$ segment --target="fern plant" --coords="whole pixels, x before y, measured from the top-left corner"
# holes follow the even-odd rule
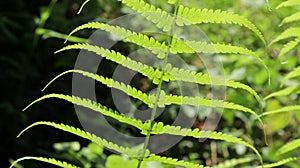
[[[292,94],[299,94],[299,85],[297,82],[296,85],[290,86],[283,89],[275,92],[265,97],[265,101],[266,100],[276,97],[279,97],[288,96]],[[278,149],[276,153],[279,156],[283,155],[287,153],[291,153],[293,151],[297,150],[300,146],[300,139],[294,139],[292,140],[286,144],[285,144]],[[260,115],[260,117],[270,116],[282,113],[299,112],[300,110],[300,105],[289,105],[291,106],[286,106],[279,109],[275,109],[275,110],[265,112]],[[276,162],[277,163],[268,164],[263,165],[266,167],[274,167],[283,165],[292,162],[299,161],[300,157],[288,157],[290,158],[285,158]],[[281,88],[286,82],[287,81],[300,76],[300,67],[296,67],[293,71],[289,72],[283,79],[281,83]]]
[[[167,134],[185,137],[206,138],[238,144],[245,146],[252,150],[256,155],[261,165],[263,165],[263,160],[261,155],[257,149],[250,143],[240,138],[220,132],[186,128],[178,126],[173,126],[160,122],[153,121],[158,108],[173,105],[182,105],[201,106],[215,108],[223,108],[231,110],[240,111],[254,116],[263,125],[260,115],[254,110],[242,105],[222,100],[206,98],[174,95],[163,90],[162,85],[164,82],[177,81],[189,82],[201,85],[220,85],[245,90],[250,94],[261,104],[260,98],[254,89],[242,83],[228,79],[224,80],[216,76],[212,76],[208,74],[175,67],[168,62],[168,53],[177,54],[191,54],[199,52],[206,53],[233,54],[247,55],[257,60],[266,70],[269,75],[267,67],[260,57],[255,52],[243,47],[222,43],[210,43],[201,41],[185,40],[181,39],[174,34],[170,34],[169,40],[162,41],[146,34],[135,32],[118,26],[100,22],[91,22],[78,27],[69,34],[71,35],[81,30],[88,29],[99,29],[118,36],[125,41],[142,47],[149,50],[165,63],[161,68],[156,68],[134,60],[116,51],[86,43],[82,43],[70,45],[63,48],[57,52],[74,49],[86,50],[95,53],[100,56],[117,64],[137,72],[148,78],[156,87],[158,91],[154,94],[146,93],[132,86],[101,75],[78,69],[70,70],[63,72],[53,79],[46,87],[59,77],[69,73],[76,73],[95,80],[110,88],[123,92],[131,97],[140,101],[152,109],[151,118],[145,121],[128,116],[97,102],[84,98],[73,95],[57,94],[48,94],[32,102],[26,109],[35,103],[48,98],[58,98],[79,106],[90,109],[107,117],[112,118],[121,123],[129,125],[137,129],[141,134],[145,136],[145,140],[141,149],[134,149],[126,147],[113,143],[86,131],[67,125],[44,121],[34,123],[22,131],[19,136],[24,132],[35,126],[44,125],[52,127],[81,137],[113,151],[126,155],[132,159],[138,168],[144,167],[146,162],[155,161],[176,166],[189,167],[205,167],[204,165],[162,156],[154,154],[148,149],[149,137],[156,134]],[[179,27],[206,23],[219,24],[232,24],[242,26],[250,30],[265,44],[262,34],[256,26],[244,17],[234,13],[218,10],[189,8],[180,4],[180,0],[170,0],[167,2],[175,8],[173,14],[163,10],[141,0],[121,0],[122,4],[137,12],[165,32],[172,31],[175,25]],[[77,166],[51,158],[33,157],[29,156],[18,159],[10,166],[12,167],[20,161],[29,159],[41,161],[62,167],[77,167]],[[252,161],[254,157],[245,157],[245,158],[229,160],[214,167],[228,167]]]
[[[294,38],[294,40],[292,40],[285,44],[281,50],[278,56],[279,57],[281,57],[287,53],[295,48],[300,42],[300,28],[297,24],[294,26],[292,26],[288,28],[272,41],[270,45],[278,42],[285,39]],[[289,16],[284,18],[281,23],[280,26],[287,25],[285,24],[290,24],[294,22],[298,22],[300,19],[300,13],[299,11]],[[286,0],[278,5],[276,8],[277,9],[288,7],[299,6],[300,4],[300,0]]]
[[[279,58],[286,54],[297,47],[300,42],[300,27],[294,26],[288,28],[270,43],[273,44],[286,39],[294,38],[294,40],[291,40],[283,46],[278,56]],[[277,97],[289,96],[292,94],[299,94],[299,82],[295,82],[292,86],[289,86],[285,88],[270,94],[264,98],[266,100]],[[287,143],[283,145],[277,150],[276,155],[281,156],[285,154],[290,153],[294,151],[300,147],[300,139],[294,139]],[[262,113],[260,117],[276,115],[276,114],[283,113],[298,112],[300,109],[300,105],[294,104],[296,105],[289,105],[282,108],[269,111]],[[281,88],[285,85],[287,81],[300,77],[300,68],[299,66],[284,76],[281,82],[280,86]],[[291,162],[299,161],[300,157],[290,157],[279,160],[275,163],[263,165],[266,167],[274,167],[284,165]],[[300,20],[300,12],[297,12],[283,19],[280,25],[281,26],[295,22],[297,23]],[[279,9],[285,7],[291,7],[300,5],[300,0],[286,0],[278,5],[275,9]]]

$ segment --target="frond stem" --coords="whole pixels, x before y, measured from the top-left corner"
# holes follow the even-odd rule
[[[166,56],[165,56],[163,65],[162,66],[162,72],[159,78],[159,82],[158,85],[155,99],[155,103],[151,113],[151,117],[149,121],[150,123],[150,127],[151,127],[147,134],[145,139],[142,153],[142,157],[138,162],[137,168],[140,168],[144,157],[145,157],[145,152],[147,149],[149,143],[151,131],[152,129],[152,122],[154,121],[156,113],[157,113],[158,102],[162,88],[163,78],[164,74],[165,76],[166,71],[165,71],[168,59],[168,54],[166,51]],[[170,41],[168,45],[168,48],[170,48],[172,44],[174,39],[173,35],[173,31],[177,16],[180,0],[177,0],[175,7],[174,14],[175,18],[173,21],[172,27],[170,33]]]

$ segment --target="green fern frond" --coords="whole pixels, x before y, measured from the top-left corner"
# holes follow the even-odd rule
[[[288,38],[295,37],[299,37],[300,35],[300,27],[292,27],[287,29],[283,32],[270,43],[270,45],[271,45],[277,42]]]
[[[64,161],[62,161],[52,158],[35,157],[31,156],[27,156],[25,157],[19,158],[18,160],[14,161],[14,162],[10,167],[10,168],[14,167],[14,165],[21,161],[26,160],[35,160],[47,163],[58,166],[58,167],[69,168],[80,168],[76,166],[71,164]]]
[[[133,43],[148,49],[158,56],[158,58],[163,58],[166,56],[168,49],[167,44],[166,46],[164,42],[162,43],[161,43],[153,38],[154,37],[149,37],[145,35],[140,33],[136,33],[126,29],[118,26],[114,26],[103,23],[97,22],[89,22],[91,23],[84,24],[74,29],[69,35],[70,36],[76,32],[81,30],[84,29],[100,29],[111,33],[118,36],[123,40]]]
[[[157,123],[153,123],[147,122],[144,125],[144,130],[143,128],[142,134],[147,134],[147,129],[148,131],[151,127],[151,134],[167,134],[181,136],[187,136],[195,138],[207,138],[211,139],[224,141],[226,142],[235,143],[248,147],[255,152],[255,153],[258,157],[261,163],[263,163],[262,158],[260,154],[255,147],[254,147],[247,142],[243,140],[240,138],[235,137],[231,135],[225,134],[221,132],[203,131],[200,130],[196,128],[196,129],[181,128],[180,126],[175,126],[165,125],[161,122]]]
[[[129,85],[127,85],[124,83],[116,81],[110,78],[104,77],[103,76],[88,72],[80,70],[68,70],[58,75],[53,79],[44,87],[42,91],[44,90],[52,83],[57,79],[62,76],[68,73],[78,73],[82,75],[93,79],[107,86],[108,87],[117,89],[127,94],[132,97],[142,101],[150,107],[153,107],[153,104],[150,103],[149,99],[147,94]]]
[[[185,7],[181,5],[180,4],[178,11],[178,16],[179,16],[175,22],[179,25],[187,25],[194,24],[209,23],[230,24],[235,24],[246,27],[247,28],[254,32],[261,40],[265,45],[266,43],[262,34],[256,26],[247,19],[244,17],[236,14],[232,12],[223,11],[219,10],[203,9],[198,9]]]
[[[218,108],[222,108],[234,110],[238,110],[244,112],[249,113],[253,115],[262,123],[258,115],[252,110],[248,108],[241,105],[235,104],[231,102],[226,102],[222,100],[213,100],[197,97],[180,96],[174,95],[167,95],[165,96],[161,96],[159,102],[166,105],[174,104],[179,105],[183,104],[195,106],[201,106]]]
[[[254,158],[252,157],[248,157],[246,158],[232,159],[224,161],[224,162],[218,164],[218,165],[210,167],[205,167],[208,168],[232,168],[238,165],[250,162],[254,160]]]
[[[286,1],[285,1],[279,4],[276,8],[277,9],[284,7],[286,7],[300,5],[300,0],[288,0]]]
[[[163,80],[166,82],[178,80],[180,81],[191,82],[200,84],[205,85],[218,85],[242,89],[248,92],[253,95],[260,104],[261,104],[260,98],[256,92],[250,87],[242,83],[226,79],[221,79],[217,77],[211,76],[204,74],[200,72],[196,73],[192,71],[177,68],[173,68],[170,64],[166,67],[168,68],[168,72],[163,76]],[[63,48],[57,51],[56,53],[66,50],[75,49],[84,49],[95,53],[107,59],[117,63],[125,67],[138,72],[142,74],[152,80],[154,84],[157,84],[158,78],[162,73],[162,71],[158,69],[154,69],[153,67],[141,63],[131,59],[117,52],[102,48],[102,47],[90,45],[91,44],[73,44],[75,45],[70,45]]]
[[[281,83],[281,88],[285,82],[289,79],[294,78],[300,76],[300,66],[298,67],[297,67],[292,71],[286,75]]]
[[[295,85],[297,86],[291,86],[279,91],[273,93],[265,97],[264,100],[266,100],[273,97],[280,96],[286,96],[296,92],[299,91],[300,87],[300,85]]]
[[[162,71],[158,69],[154,69],[153,67],[147,65],[140,62],[135,61],[128,57],[126,57],[120,53],[113,50],[109,50],[101,47],[88,44],[75,44],[73,45],[69,45],[55,52],[56,53],[72,49],[84,49],[97,54],[100,55],[108,60],[112,61],[127,68],[138,72],[149,78],[151,80],[153,80],[153,83],[158,84],[158,79],[160,75],[161,77]],[[164,77],[163,79],[168,82],[171,79]]]
[[[263,126],[263,123],[260,118],[255,112],[248,108],[240,105],[229,102],[225,102],[221,100],[213,100],[197,97],[178,96],[172,95],[166,95],[164,91],[161,91],[160,96],[158,102],[158,107],[164,107],[167,105],[175,104],[178,105],[187,104],[185,105],[200,106],[230,109],[234,110],[238,110],[249,113],[255,116]],[[74,104],[86,107],[99,112],[106,116],[111,117],[121,122],[126,123],[130,125],[135,126],[138,128],[141,128],[142,122],[138,120],[128,117],[110,109],[100,104],[89,99],[82,98],[75,96],[71,96],[60,94],[49,94],[45,95],[29,104],[24,110],[25,110],[32,105],[42,100],[49,98],[57,98],[65,100]],[[151,102],[147,105],[151,106],[155,103],[155,95],[151,94],[149,96],[149,101],[147,100],[146,102]]]
[[[55,128],[78,136],[85,139],[90,140],[90,141],[119,153],[125,154],[129,156],[139,156],[140,151],[134,149],[121,146],[118,145],[101,138],[95,135],[77,128],[67,125],[63,124],[59,124],[52,122],[40,121],[32,124],[23,130],[17,137],[21,136],[24,132],[31,128],[35,126],[42,125],[50,126]],[[147,157],[150,153],[149,150],[146,150],[146,155]]]
[[[59,167],[68,168],[80,168],[76,166],[75,166],[64,161],[60,161],[53,158],[46,158],[40,157],[26,156],[28,157],[23,157],[18,159],[11,164],[10,168],[14,167],[14,165],[15,165],[21,161],[28,160],[35,160],[47,163],[49,163],[53,165],[55,165]]]
[[[288,106],[275,110],[265,112],[258,116],[261,116],[259,117],[270,115],[284,112],[299,111],[300,109],[300,105],[296,105],[292,106]]]
[[[290,162],[292,162],[300,160],[300,157],[290,157],[279,161],[275,163],[267,164],[262,165],[264,166],[258,166],[255,168],[271,168],[280,166]]]
[[[143,122],[140,120],[126,116],[123,114],[106,107],[107,106],[104,106],[99,103],[93,101],[89,99],[82,98],[75,96],[71,96],[60,94],[47,94],[49,95],[45,95],[38,99],[34,101],[30,104],[23,110],[25,110],[37,102],[41,101],[45,99],[52,98],[56,98],[64,100],[72,103],[77,105],[85,107],[100,113],[104,115],[115,119],[119,121],[120,122],[125,123],[129,125],[131,125],[139,129],[142,129],[143,127]]]
[[[204,166],[202,165],[189,162],[183,161],[185,160],[180,160],[168,157],[166,157],[155,155],[150,155],[150,156],[145,158],[144,161],[156,161],[167,164],[179,166],[189,168],[203,168]]]
[[[291,41],[284,45],[280,52],[279,56],[277,57],[281,57],[282,56],[296,47],[300,42],[300,37],[298,38],[294,39],[296,40]]]
[[[234,88],[239,88],[247,91],[255,97],[257,101],[261,104],[261,102],[260,98],[255,90],[254,90],[250,87],[242,83],[226,79],[224,79],[212,76],[199,72],[198,73],[191,71],[183,69],[176,68],[172,68],[168,70],[168,73],[174,78],[179,81],[182,81],[195,83],[205,85],[223,85]]]
[[[295,139],[297,140],[294,140],[290,142],[289,142],[281,147],[277,152],[277,154],[281,155],[282,154],[292,151],[300,147],[300,139]]]
[[[171,52],[176,53],[183,53],[181,52],[188,53],[202,52],[207,53],[219,53],[226,54],[230,53],[237,54],[243,54],[248,55],[256,59],[263,65],[267,72],[270,79],[270,73],[268,68],[261,58],[255,53],[252,51],[246,48],[235,46],[233,46],[229,44],[225,44],[215,43],[217,44],[212,43],[210,44],[206,42],[192,41],[187,41],[189,40],[184,41],[180,40],[175,40],[174,45],[173,43],[170,49]]]
[[[292,22],[299,21],[300,19],[300,12],[297,12],[293,14],[292,15],[285,18],[283,20],[280,25],[281,26],[284,24]]]

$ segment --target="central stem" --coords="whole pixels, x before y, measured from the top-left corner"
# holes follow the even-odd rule
[[[166,52],[166,53],[162,67],[162,72],[158,79],[159,79],[156,95],[155,99],[155,103],[151,113],[151,117],[149,121],[150,123],[150,130],[148,131],[144,142],[143,149],[142,157],[138,162],[137,168],[140,168],[148,146],[150,138],[152,127],[152,122],[154,121],[158,106],[158,101],[162,90],[163,76],[165,75],[166,71],[165,71],[168,60],[168,52]],[[168,46],[168,50],[172,45],[173,41],[173,32],[175,23],[177,16],[178,8],[180,1],[181,0],[177,0],[176,5],[175,3],[174,18],[172,25],[170,33],[170,37]]]

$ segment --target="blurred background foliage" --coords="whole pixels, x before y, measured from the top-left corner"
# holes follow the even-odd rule
[[[64,46],[64,40],[67,34],[76,27],[89,21],[109,21],[127,13],[126,8],[122,8],[119,2],[114,0],[93,0],[84,7],[82,13],[78,15],[77,13],[83,0],[54,0],[36,1],[12,0],[0,2],[0,41],[1,45],[0,64],[1,73],[0,119],[1,142],[0,153],[0,165],[6,168],[9,164],[9,160],[28,155],[36,155],[53,156],[77,162],[88,167],[96,164],[100,167],[109,166],[111,161],[118,161],[122,164],[132,164],[122,157],[114,155],[94,145],[70,135],[54,130],[43,127],[33,129],[19,140],[15,137],[22,129],[35,121],[42,120],[60,122],[78,127],[80,125],[72,106],[63,102],[54,100],[42,102],[23,113],[21,109],[36,98],[42,95],[41,90],[45,84],[62,71],[72,69],[76,58],[77,50],[55,55],[54,52]],[[295,67],[300,65],[300,52],[299,47],[285,55],[282,59],[276,58],[282,47],[282,43],[276,43],[271,46],[264,46],[255,35],[243,28],[236,26],[203,24],[199,26],[212,42],[225,42],[250,48],[260,54],[271,70],[271,84],[268,86],[268,76],[260,65],[246,56],[234,55],[221,56],[225,74],[228,78],[248,84],[258,92],[262,98],[273,92],[280,89],[280,83],[285,75]],[[279,158],[274,153],[281,145],[294,138],[299,138],[300,128],[300,115],[293,112],[270,116],[265,118],[270,143],[267,147],[263,141],[261,128],[254,119],[242,113],[231,111],[224,111],[218,130],[227,133],[239,136],[260,148],[266,161],[275,161]],[[191,7],[217,9],[235,12],[244,16],[257,25],[269,43],[289,26],[279,26],[283,18],[299,10],[297,7],[277,9],[274,8],[283,0],[270,0],[270,12],[264,0],[220,0],[216,1],[208,0],[182,0],[183,4]],[[201,143],[194,139],[186,138],[179,144],[167,151],[163,155],[191,160],[209,165],[231,158],[250,153],[246,148],[212,141]],[[259,106],[253,97],[245,92],[239,90],[227,89],[227,100],[252,108],[259,112]],[[299,104],[299,97],[296,93],[288,96],[272,98],[263,102],[264,112],[289,105]],[[59,79],[47,92],[71,93],[71,76]],[[82,31],[71,38],[68,43],[85,41],[92,31]],[[171,10],[164,1],[149,0],[149,2],[167,10]],[[193,126],[201,128],[204,119],[201,114]],[[27,167],[34,167],[37,163],[24,162]],[[189,63],[197,66],[197,62],[192,59],[186,59]],[[290,167],[297,167],[297,163],[290,163]],[[299,155],[297,151],[286,156]],[[105,99],[108,93],[104,93],[101,98]],[[298,83],[297,79],[287,84]],[[107,71],[111,71],[108,66]]]

